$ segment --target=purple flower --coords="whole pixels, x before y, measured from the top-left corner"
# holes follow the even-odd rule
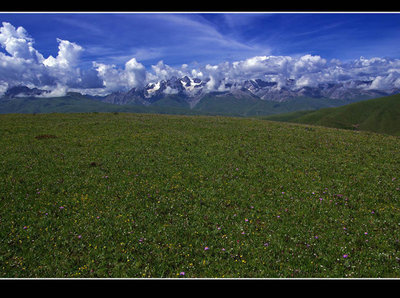
[[[65,208],[62,206],[59,207],[60,211],[61,210]]]
[[[209,248],[207,245],[204,249],[205,251],[210,249]]]
[[[80,239],[83,237],[80,235],[78,235],[77,238]]]
[[[183,272],[180,272],[180,275],[183,276],[185,275],[185,272],[181,271]]]
[[[347,258],[348,256],[348,254],[344,254],[343,257],[343,258]]]
[[[264,246],[268,247],[269,245],[269,243],[267,242],[263,244],[265,245]]]
[[[24,230],[27,229],[27,226],[24,226],[23,228]]]

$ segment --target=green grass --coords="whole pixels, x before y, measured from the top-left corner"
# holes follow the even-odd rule
[[[304,111],[285,114],[268,116],[262,118],[269,120],[300,123],[318,125],[337,128],[362,130],[393,135],[400,136],[400,94],[354,103],[339,107],[322,109],[315,111]]]
[[[244,118],[113,113],[76,114],[0,115],[0,277],[16,278],[27,277],[132,277],[226,278],[323,277],[400,277],[400,171],[400,138],[371,133],[335,129]]]

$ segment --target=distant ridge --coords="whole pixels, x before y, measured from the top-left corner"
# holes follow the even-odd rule
[[[291,113],[280,114],[263,117],[261,119],[288,122],[308,124],[321,126],[345,129],[369,131],[378,133],[382,133],[391,135],[400,136],[400,94],[357,102],[339,107],[321,109],[316,111],[299,111]]]

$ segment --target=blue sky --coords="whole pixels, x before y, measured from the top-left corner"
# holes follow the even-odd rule
[[[17,13],[13,14],[0,14],[0,20],[8,22],[16,27],[23,26],[35,42],[35,48],[46,57],[57,54],[57,38],[68,40],[77,43],[85,49],[82,55],[82,63],[94,61],[122,65],[133,56],[147,67],[161,60],[173,66],[185,63],[215,64],[225,61],[233,61],[261,55],[288,55],[293,56],[306,54],[319,55],[327,59],[333,58],[343,60],[355,59],[361,57],[387,57],[398,58],[400,54],[400,14],[392,13],[203,13],[121,13],[32,13],[28,14]]]
[[[297,12],[190,13],[153,13],[76,13],[61,12],[57,13],[0,13],[0,94],[13,85],[20,84],[52,89],[58,94],[71,90],[103,93],[136,87],[170,77],[187,75],[210,80],[210,86],[217,90],[224,82],[258,78],[284,83],[286,79],[296,79],[297,86],[311,85],[320,82],[333,82],[352,79],[374,81],[373,88],[400,88],[400,13],[337,13]]]

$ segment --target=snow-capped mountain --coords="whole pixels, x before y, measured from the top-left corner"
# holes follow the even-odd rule
[[[218,91],[211,91],[208,87],[209,79],[203,80],[196,78],[191,78],[185,76],[181,78],[173,77],[170,79],[148,84],[143,88],[133,88],[127,92],[114,92],[105,97],[103,101],[116,104],[138,104],[148,106],[163,98],[169,97],[182,99],[189,104],[190,107],[194,107],[204,96],[211,94],[217,98],[223,96],[228,96],[236,98],[257,98],[262,100],[282,102],[301,97],[322,98],[334,100],[344,100],[349,102],[361,99],[365,99],[379,97],[389,95],[400,92],[400,89],[386,90],[375,90],[370,88],[372,81],[353,81],[334,83],[329,83],[319,84],[313,87],[307,86],[297,86],[295,81],[288,79],[283,87],[274,82],[265,81],[260,79],[248,80],[238,83],[225,83],[223,87]]]
[[[143,88],[133,88],[127,92],[114,92],[105,97],[103,101],[115,104],[141,104],[147,106],[163,98],[170,96],[177,96],[185,99],[189,103],[196,100],[204,93],[203,89],[206,83],[197,78],[193,79],[186,76],[182,78],[173,77],[170,79],[148,84]]]
[[[299,86],[295,80],[289,79],[282,83],[257,79],[240,82],[216,82],[209,79],[192,78],[187,76],[175,77],[165,80],[149,83],[142,88],[133,88],[125,92],[119,91],[95,99],[103,102],[121,105],[129,104],[145,106],[177,107],[195,109],[201,104],[201,109],[210,109],[206,104],[211,104],[213,109],[217,105],[229,110],[230,103],[243,106],[252,105],[258,102],[275,102],[284,102],[287,107],[293,100],[293,106],[299,107],[297,102],[300,98],[303,105],[313,104],[312,108],[327,106],[337,106],[361,100],[386,96],[400,92],[400,89],[378,90],[372,88],[372,81],[353,80],[344,82],[328,83],[323,83],[313,86]],[[9,88],[3,95],[3,100],[10,100],[17,97],[41,97],[50,95],[50,91],[22,86],[15,86]],[[314,99],[307,101],[303,99]],[[215,89],[216,84],[219,88]]]

